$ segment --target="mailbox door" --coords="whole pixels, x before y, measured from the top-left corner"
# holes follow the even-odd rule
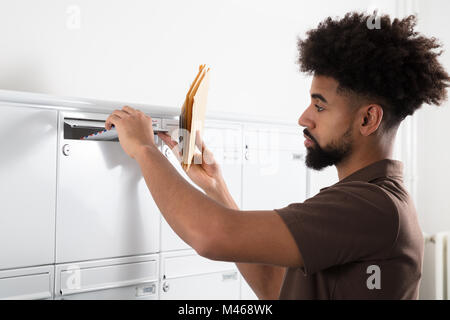
[[[161,273],[160,296],[160,300],[179,299],[240,299],[240,284],[239,273],[234,263],[209,260],[198,255],[192,250],[188,251],[184,250],[179,252],[161,253]]]
[[[56,249],[56,257],[57,263],[98,259],[153,253],[159,251],[159,239],[160,213],[146,185],[137,162],[129,157],[122,149],[118,141],[98,141],[65,139],[61,132],[58,151],[58,187]],[[102,117],[106,120],[107,115],[85,115],[90,118]],[[63,114],[59,120],[63,121]]]
[[[244,153],[243,180],[243,208],[246,210],[269,210],[284,207],[291,203],[300,202],[304,201],[306,196],[306,188],[308,181],[307,171],[304,161],[304,149],[301,145],[301,136],[298,131],[281,127],[266,127],[256,128],[252,126],[246,129],[244,136],[245,140]]]
[[[54,263],[54,240],[56,185],[56,154],[57,132],[57,111],[4,106],[0,105],[0,251],[0,269],[8,269],[49,264]]]

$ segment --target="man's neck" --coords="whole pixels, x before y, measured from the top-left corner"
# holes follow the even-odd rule
[[[371,164],[384,159],[391,159],[393,154],[393,148],[397,131],[396,129],[387,134],[386,133],[373,139],[370,139],[355,145],[355,151],[346,159],[337,164],[336,167],[338,172],[339,182],[348,176],[357,171]]]
[[[344,179],[353,173],[371,164],[384,159],[388,159],[392,157],[392,151],[386,151],[382,152],[374,150],[371,152],[363,152],[354,154],[350,157],[348,159],[344,160],[336,166],[338,173],[339,181]]]

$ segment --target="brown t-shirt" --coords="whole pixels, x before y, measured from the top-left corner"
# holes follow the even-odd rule
[[[294,238],[304,261],[304,268],[287,268],[280,293],[280,299],[417,299],[422,267],[424,241],[413,202],[405,188],[402,179],[403,165],[400,161],[384,159],[359,170],[330,187],[321,189],[318,194],[302,203],[295,203],[281,209],[276,210],[288,227]]]

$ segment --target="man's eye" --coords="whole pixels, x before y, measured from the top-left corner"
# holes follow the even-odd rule
[[[320,112],[324,110],[324,108],[317,105],[314,106],[316,107],[318,112]]]

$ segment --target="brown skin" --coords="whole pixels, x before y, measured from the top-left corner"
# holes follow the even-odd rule
[[[383,114],[383,110],[380,105],[364,101],[360,101],[352,98],[345,94],[338,92],[338,82],[332,78],[323,76],[315,76],[312,82],[310,91],[311,97],[311,102],[298,121],[299,125],[307,128],[309,132],[316,140],[322,148],[334,142],[343,135],[350,125],[353,127],[352,133],[353,143],[353,151],[351,155],[336,166],[337,168],[339,180],[341,180],[358,170],[372,163],[392,156],[393,141],[395,136],[395,131],[388,133],[383,133],[380,127]],[[313,96],[318,93],[327,100],[327,104]],[[319,113],[316,105],[325,109]]]
[[[260,299],[274,299],[278,297],[286,267],[303,267],[303,260],[292,235],[278,214],[274,210],[262,211],[241,211],[232,198],[224,181],[219,167],[197,135],[197,143],[207,161],[191,166],[188,174],[192,181],[204,190],[206,195],[196,189],[183,179],[156,147],[150,118],[140,111],[125,106],[122,110],[116,110],[107,118],[105,126],[108,131],[113,123],[118,131],[120,143],[125,152],[138,162],[152,196],[166,220],[176,233],[202,256],[210,259],[236,262],[239,270]],[[317,99],[312,99],[311,103],[299,119],[299,124],[308,128],[310,133],[322,147],[341,137],[351,124],[353,128],[354,152],[337,167],[340,180],[344,178],[355,171],[381,159],[389,158],[392,152],[392,134],[389,138],[379,130],[383,112],[381,106],[374,104],[365,104],[355,111],[349,107],[350,100],[337,92],[338,83],[331,78],[315,76],[311,88],[311,94],[320,94],[329,102],[325,104]],[[176,143],[167,135],[158,133],[160,138],[175,151]],[[315,104],[323,107],[324,111],[318,113]]]

